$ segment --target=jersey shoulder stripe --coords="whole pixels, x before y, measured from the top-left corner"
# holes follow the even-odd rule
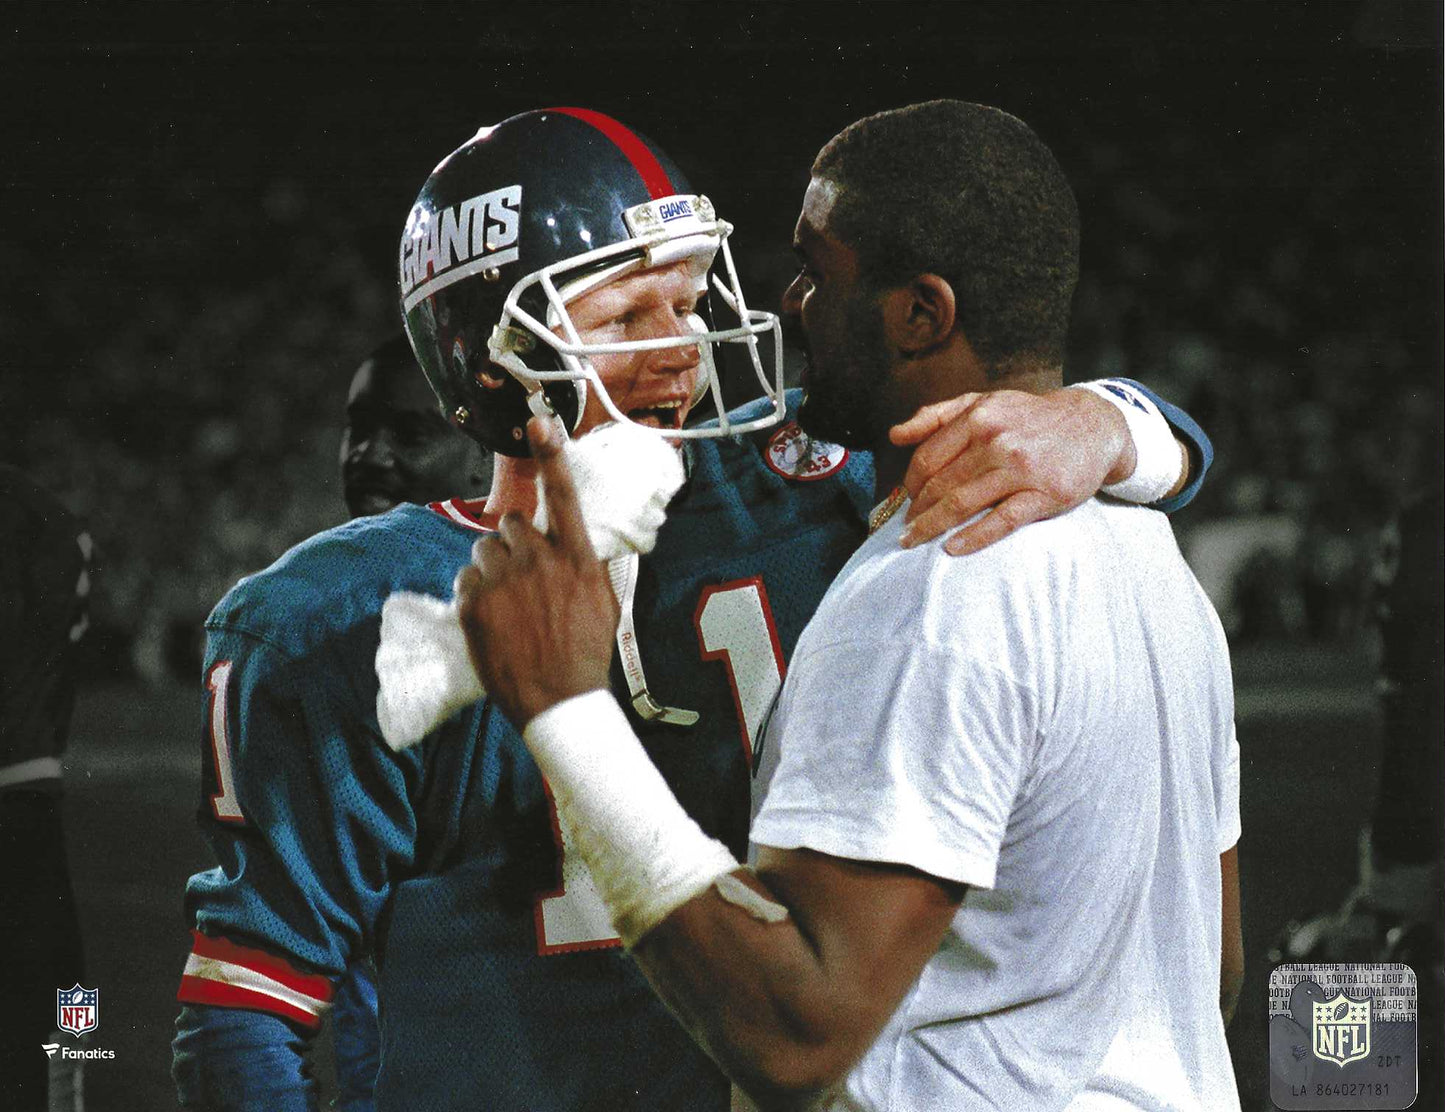
[[[177,998],[182,1003],[216,1005],[264,1011],[298,1022],[309,1028],[317,1027],[335,992],[331,981],[326,977],[301,971],[283,958],[194,930],[193,947],[186,963]]]

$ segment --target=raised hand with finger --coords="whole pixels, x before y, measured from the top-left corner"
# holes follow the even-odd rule
[[[459,613],[469,655],[485,690],[519,729],[544,709],[586,691],[606,688],[619,611],[603,566],[592,547],[572,476],[562,456],[565,439],[553,422],[534,417],[528,424],[528,439],[540,471],[549,527],[544,534],[517,513],[504,516],[498,533],[487,536],[477,545],[477,563],[463,570],[458,581]]]

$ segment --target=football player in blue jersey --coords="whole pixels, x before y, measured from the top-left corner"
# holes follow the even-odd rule
[[[77,648],[88,627],[92,540],[83,525],[51,494],[18,468],[0,462],[0,674],[0,890],[6,894],[6,909],[0,913],[0,979],[6,1006],[0,1010],[0,1093],[5,1108],[23,1112],[82,1106],[84,1060],[65,1056],[78,1047],[82,1032],[57,1030],[58,991],[80,986],[86,977],[81,932],[66,856],[62,809],[62,762],[74,708],[79,665]]]
[[[477,538],[534,511],[536,471],[524,430],[530,414],[555,412],[574,437],[612,420],[630,421],[682,446],[688,476],[651,551],[617,585],[623,616],[611,679],[650,758],[700,826],[739,854],[746,848],[754,744],[794,643],[832,577],[866,533],[873,483],[872,458],[808,438],[792,422],[798,399],[782,389],[777,318],[748,306],[726,241],[732,229],[652,142],[599,112],[567,108],[528,112],[481,131],[436,167],[408,217],[399,255],[402,305],[410,341],[449,422],[497,454],[490,497],[401,506],[317,535],[234,588],[209,616],[201,822],[219,861],[186,889],[195,942],[182,979],[173,1073],[187,1108],[301,1110],[314,1100],[302,1056],[352,955],[375,954],[382,1011],[382,1054],[375,1095],[377,1109],[727,1109],[729,1084],[661,1006],[623,952],[586,872],[569,853],[547,786],[511,722],[486,698],[454,714],[417,746],[394,753],[379,736],[375,666],[382,602],[399,590],[447,597]],[[1149,465],[1115,405],[1088,391],[1062,391],[1035,399],[950,403],[922,414],[901,436],[932,434],[909,481],[932,496],[939,529],[1001,502],[1015,520],[1061,510]],[[764,392],[759,400],[729,412],[717,363],[728,349]],[[1201,479],[1208,445],[1175,415],[1192,447],[1193,480]],[[709,422],[691,420],[706,397],[715,411]]]

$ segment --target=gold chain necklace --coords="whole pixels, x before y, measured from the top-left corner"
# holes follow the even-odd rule
[[[908,499],[908,493],[904,487],[900,486],[894,488],[884,500],[870,512],[868,523],[868,534],[871,536],[890,520]]]

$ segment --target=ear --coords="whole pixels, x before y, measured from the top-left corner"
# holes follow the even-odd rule
[[[957,317],[957,306],[954,292],[949,282],[935,274],[925,272],[902,285],[889,290],[884,296],[883,309],[887,337],[892,347],[907,356],[918,355],[945,342],[953,331]]]

